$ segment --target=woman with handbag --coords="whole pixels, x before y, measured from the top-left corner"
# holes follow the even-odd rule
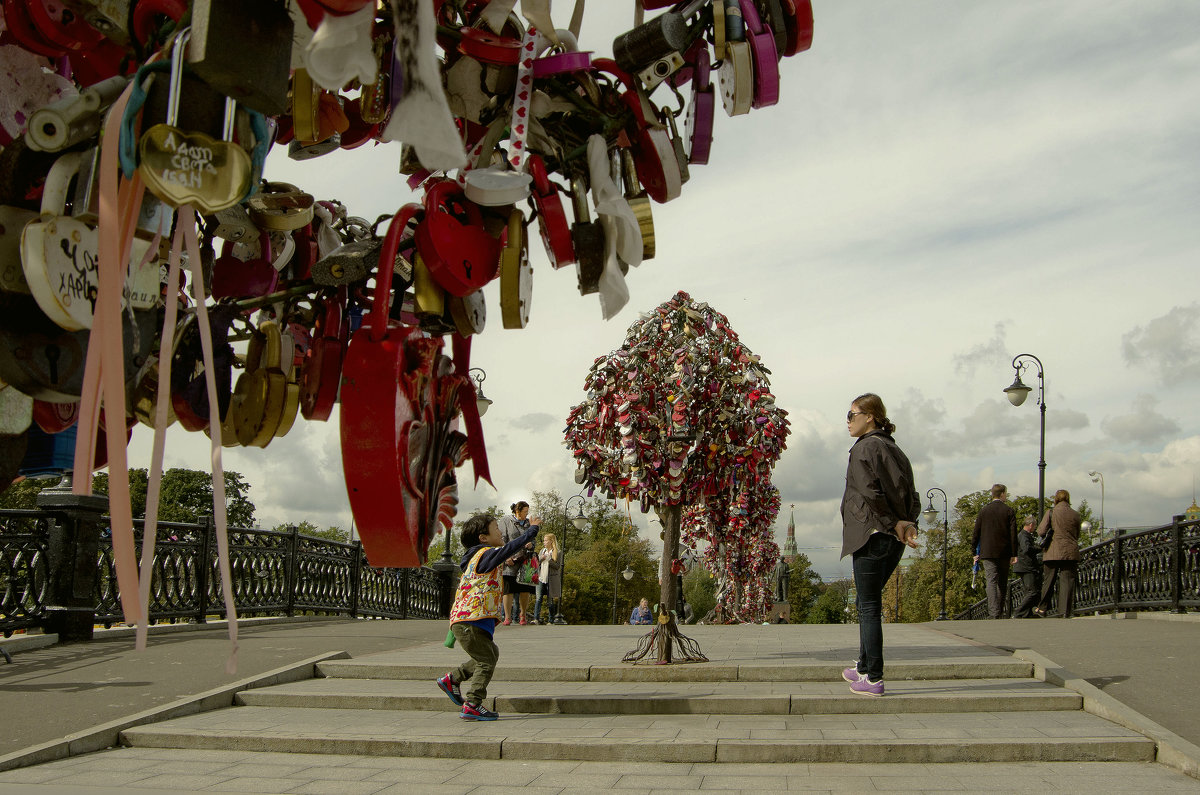
[[[532,553],[533,546],[531,542],[526,548],[506,561],[502,571],[503,593],[502,600],[504,615],[503,625],[507,626],[512,624],[515,613],[519,612],[519,623],[523,625],[527,623],[526,614],[530,594],[534,593],[534,585],[518,582],[521,565]],[[523,534],[528,528],[529,503],[520,501],[510,506],[511,514],[497,520],[505,543]],[[514,595],[518,594],[518,599],[514,600]],[[514,601],[518,604],[514,608]]]
[[[1081,515],[1069,505],[1070,496],[1068,490],[1060,489],[1055,493],[1053,507],[1046,511],[1038,527],[1038,535],[1044,538],[1049,537],[1049,543],[1044,548],[1043,559],[1044,569],[1043,584],[1040,602],[1033,610],[1036,615],[1044,617],[1048,609],[1056,580],[1059,580],[1058,603],[1061,618],[1072,618],[1076,572],[1080,556],[1078,542],[1081,526]]]
[[[548,595],[548,619],[545,623],[552,623],[557,611],[558,602],[561,597],[561,555],[555,534],[545,533],[542,548],[538,554],[539,568],[533,619],[530,623],[537,624],[541,623],[541,609],[544,597]]]

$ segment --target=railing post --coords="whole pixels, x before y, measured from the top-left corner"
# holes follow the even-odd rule
[[[1171,599],[1172,603],[1171,612],[1178,614],[1186,613],[1186,609],[1181,606],[1182,590],[1183,555],[1182,532],[1180,524],[1185,518],[1181,515],[1175,515],[1172,522],[1171,533]]]
[[[76,495],[70,489],[69,475],[63,488],[46,489],[37,495],[38,509],[55,514],[50,523],[47,554],[49,577],[48,601],[44,631],[58,634],[60,642],[90,640],[93,636],[96,609],[95,596],[100,531],[108,508],[108,497],[101,495]]]
[[[361,586],[362,577],[361,577],[364,558],[361,542],[356,538],[353,542],[353,549],[351,575],[350,614],[352,618],[358,618],[359,593]]]
[[[1120,612],[1123,595],[1124,551],[1124,544],[1123,533],[1119,527],[1115,532],[1113,546],[1114,554],[1113,573],[1114,580],[1113,589],[1114,612]]]
[[[399,569],[400,603],[401,619],[407,619],[409,611],[410,577],[410,569]]]
[[[285,612],[288,617],[293,617],[295,612],[298,565],[298,525],[288,525],[287,556],[285,570],[285,581],[286,595]]]
[[[448,558],[433,562],[432,569],[439,574],[439,617],[449,619],[456,588],[455,574],[458,570],[458,565]]]
[[[206,624],[209,599],[210,580],[212,571],[212,563],[211,558],[213,546],[215,542],[215,517],[211,514],[205,514],[202,518],[199,530],[201,537],[197,562],[197,612],[196,621],[200,624]]]

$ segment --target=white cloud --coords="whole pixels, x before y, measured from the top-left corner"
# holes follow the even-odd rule
[[[1141,394],[1134,399],[1130,413],[1113,417],[1106,417],[1101,423],[1102,430],[1119,443],[1144,445],[1157,443],[1178,432],[1181,428],[1176,421],[1163,415],[1157,411],[1158,399],[1151,394]]]
[[[1126,363],[1145,366],[1157,372],[1159,379],[1167,386],[1200,379],[1200,302],[1186,306],[1175,306],[1166,314],[1155,318],[1143,327],[1139,325],[1122,337],[1122,349]]]

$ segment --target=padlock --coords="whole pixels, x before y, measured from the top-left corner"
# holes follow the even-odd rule
[[[36,111],[30,116],[26,139],[30,148],[39,151],[57,152],[94,137],[99,133],[104,113],[120,95],[128,83],[128,78],[117,76],[83,89],[76,95],[64,98]]]
[[[787,29],[787,41],[785,47],[780,50],[784,56],[792,56],[811,47],[813,36],[814,25],[813,12],[811,0],[784,0],[785,25]]]
[[[225,241],[221,257],[214,260],[210,293],[214,299],[260,297],[273,292],[278,284],[278,270],[274,267],[270,235],[265,229],[259,234],[258,255],[244,260],[233,255],[234,242]]]
[[[432,185],[427,191],[424,204],[425,215],[416,232],[417,247],[431,275],[448,293],[462,297],[484,286],[496,276],[498,271],[500,244],[482,228],[483,218],[478,206],[466,199],[460,187],[452,180],[443,180]]]
[[[454,322],[457,333],[461,336],[466,337],[480,333],[484,330],[486,323],[486,303],[483,290],[479,290],[465,297],[449,297],[448,301],[449,311]]]
[[[671,144],[679,171],[681,184],[687,182],[690,178],[690,172],[688,166],[688,157],[684,140],[680,135],[675,122],[675,114],[668,109],[663,109],[662,114],[665,118]]]
[[[651,91],[666,79],[680,70],[685,64],[682,54],[677,51],[672,51],[638,72],[638,76],[647,92]]]
[[[379,124],[387,120],[391,106],[391,82],[392,62],[394,55],[394,37],[390,28],[380,27],[373,35],[372,49],[379,67],[375,81],[362,87],[360,95],[360,115],[363,121],[372,124]]]
[[[758,14],[764,27],[772,32],[777,54],[781,59],[787,46],[788,40],[788,33],[786,19],[789,14],[794,17],[794,10],[785,11],[784,6],[785,0],[757,0],[757,6]],[[793,0],[786,0],[787,6],[792,6]]]
[[[572,180],[572,196],[575,221],[571,227],[571,236],[577,263],[578,288],[582,296],[598,292],[600,278],[603,272],[605,257],[605,237],[602,224],[598,221],[591,221],[588,206],[587,188],[582,179],[576,178]]]
[[[754,85],[752,107],[759,108],[777,104],[779,97],[779,80],[778,57],[773,30],[763,24],[753,0],[741,0],[741,7],[747,30],[746,40],[750,47],[753,64],[752,69]]]
[[[274,0],[243,0],[236,4],[214,0],[193,0],[191,7],[192,36],[188,54],[188,63],[198,76],[218,91],[243,105],[269,116],[281,115],[286,111],[293,36],[293,23],[286,6]],[[253,53],[252,67],[248,68],[247,53]]]
[[[159,377],[159,363],[157,355],[152,354],[138,372],[131,389],[127,390],[126,399],[126,413],[142,425],[152,428],[156,427],[157,398],[160,386]],[[169,401],[167,405],[166,428],[175,423],[177,419]]]
[[[41,218],[25,225],[21,237],[21,256],[24,273],[30,292],[46,316],[63,328],[71,331],[91,328],[99,284],[98,271],[99,235],[97,228],[64,214],[69,183],[78,173],[85,154],[72,151],[61,156],[50,169],[43,192]],[[131,301],[134,309],[149,309],[154,307],[160,293],[160,269],[156,257],[148,256],[150,245],[145,241],[134,238],[122,302]]]
[[[0,382],[0,436],[8,436],[24,433],[33,421],[33,413],[34,399],[8,384]]]
[[[186,28],[178,34],[172,54],[171,82],[166,122],[152,127],[143,134],[139,142],[140,171],[148,189],[171,206],[194,205],[204,214],[210,214],[239,202],[248,191],[253,167],[245,150],[231,141],[236,107],[231,99],[226,98],[223,140],[217,141],[202,132],[187,133],[175,126],[178,118],[184,54],[189,36]]]
[[[319,123],[318,113],[321,90],[312,80],[306,69],[301,68],[294,71],[291,78],[291,113],[293,134],[296,140],[308,142],[316,141],[318,137]]]
[[[685,126],[685,135],[687,142],[687,155],[690,163],[707,164],[711,149],[715,107],[715,92],[710,79],[711,69],[707,48],[700,48],[693,62],[692,95],[688,108]]]
[[[284,417],[286,403],[289,396],[288,380],[282,369],[282,332],[277,322],[268,320],[263,322],[252,336],[247,350],[245,370],[235,385],[230,404],[229,415],[237,443],[243,446],[266,447],[274,437]]]
[[[656,255],[655,234],[651,203],[645,191],[641,190],[632,154],[627,147],[621,147],[618,154],[621,168],[621,180],[624,185],[624,195],[638,222],[642,240],[642,252],[643,260],[651,259]]]
[[[209,232],[211,236],[235,242],[245,239],[250,235],[257,233],[258,229],[251,219],[247,206],[243,204],[237,204],[216,212],[213,217],[216,223]]]
[[[276,231],[292,231],[312,223],[315,201],[312,195],[288,183],[278,182],[265,182],[247,203],[250,220],[256,227]]]
[[[533,189],[531,199],[537,214],[540,234],[552,267],[557,268],[564,267],[575,262],[575,253],[572,243],[571,234],[557,186],[549,180],[544,162],[539,155],[533,154],[527,161]]]
[[[72,217],[95,227],[99,225],[100,169],[100,147],[94,147],[83,154],[78,173],[72,207]],[[143,240],[152,240],[157,235],[167,237],[171,229],[174,217],[174,209],[160,200],[152,193],[146,191],[135,222],[134,235]]]
[[[311,344],[302,364],[300,374],[300,389],[301,411],[305,419],[327,421],[336,402],[341,374],[341,368],[350,334],[349,319],[345,312],[347,297],[347,288],[341,288],[320,301],[316,305],[316,321],[314,325]]]
[[[502,321],[504,328],[511,329],[525,328],[529,319],[532,290],[532,269],[528,256],[527,233],[523,213],[515,207],[510,214],[505,245],[501,252],[500,271],[500,282]]]
[[[414,313],[420,316],[431,316],[441,317],[445,312],[445,292],[429,271],[419,253],[415,253],[412,266],[413,279]]]
[[[718,71],[718,80],[721,90],[722,104],[725,111],[730,117],[749,113],[754,99],[754,87],[753,60],[749,43],[745,41],[735,41],[731,40],[726,43],[725,53]]]
[[[711,0],[692,0],[679,10],[668,11],[613,39],[613,59],[624,71],[639,72],[672,52],[685,52],[706,27],[704,15],[693,19]]]
[[[364,281],[377,267],[382,241],[371,234],[362,238],[349,240],[314,264],[312,270],[312,277],[314,284],[326,287],[342,286]]]
[[[735,42],[744,42],[746,38],[746,30],[740,0],[723,0],[725,24],[725,35],[726,43]]]
[[[467,199],[481,206],[492,207],[500,207],[509,206],[530,196],[532,178],[530,174],[501,167],[475,168],[468,171],[463,175],[463,191]]]
[[[313,159],[330,153],[339,149],[343,146],[341,133],[334,132],[333,134],[321,141],[305,142],[296,138],[288,143],[288,157],[293,160],[302,161]]]

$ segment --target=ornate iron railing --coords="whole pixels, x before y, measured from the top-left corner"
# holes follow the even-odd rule
[[[370,567],[359,542],[344,543],[300,535],[295,528],[285,532],[231,527],[228,532],[232,589],[238,616],[254,616],[315,614],[375,618],[437,618],[447,615],[450,586],[446,575],[432,569],[387,569]],[[201,623],[224,612],[214,527],[210,519],[204,524],[159,522],[156,535],[149,602],[149,621],[186,620]],[[48,584],[53,571],[49,551],[53,515],[40,510],[0,512],[0,630],[6,637],[16,631],[43,626],[50,600]],[[105,527],[100,538],[95,586],[95,623],[110,626],[122,620],[111,536]],[[143,521],[135,520],[135,545],[140,557]]]
[[[0,548],[0,627],[6,636],[19,629],[28,629],[41,626],[45,618],[48,601],[50,570],[48,559],[49,533],[49,517],[43,512],[35,510],[9,510],[0,514],[0,538],[3,542]]]
[[[1130,534],[1122,534],[1081,550],[1074,600],[1074,613],[1113,612],[1166,609],[1179,614],[1200,607],[1200,521],[1185,522],[1183,516],[1176,516],[1171,524]],[[987,602],[983,599],[955,616],[955,619],[987,619]],[[1009,586],[1008,606],[1010,616],[1024,596],[1024,589],[1017,580]],[[1053,595],[1052,609],[1057,611],[1057,593]]]

